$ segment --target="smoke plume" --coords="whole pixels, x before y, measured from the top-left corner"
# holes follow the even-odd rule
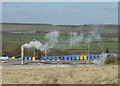
[[[34,47],[38,50],[43,51],[46,53],[49,49],[53,48],[57,45],[58,41],[59,33],[58,31],[55,31],[51,32],[45,35],[45,38],[49,41],[44,44],[40,43],[42,42],[36,41],[32,41],[23,45],[21,46],[25,48],[30,48]]]

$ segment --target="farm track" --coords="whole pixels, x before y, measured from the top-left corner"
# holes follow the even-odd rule
[[[2,69],[32,69],[45,68],[60,68],[58,67],[62,68],[75,67],[89,66],[96,66],[92,64],[86,65],[88,64],[75,65],[66,65],[60,64],[62,65],[57,64],[55,65],[4,65],[3,64]]]
[[[96,65],[91,62],[92,61],[87,62],[83,61],[84,62],[80,61],[82,62],[78,61],[74,61],[68,62],[68,61],[54,62],[25,62],[25,64],[23,65],[21,65],[20,61],[18,62],[6,62],[2,64],[2,69],[29,69],[44,68],[56,68],[60,67],[65,68],[70,67],[74,67],[89,66],[94,66]]]

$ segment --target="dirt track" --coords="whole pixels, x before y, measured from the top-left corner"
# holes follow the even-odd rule
[[[2,69],[32,69],[45,68],[60,68],[58,67],[62,68],[75,67],[80,67],[85,66],[83,67],[88,66],[95,66],[91,64],[92,65],[83,65],[85,64],[79,65],[62,65],[64,64],[59,65],[55,64],[57,65],[45,64],[47,65],[43,64],[45,65],[4,65],[3,64]]]

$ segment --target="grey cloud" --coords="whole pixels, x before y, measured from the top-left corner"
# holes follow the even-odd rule
[[[49,7],[49,5],[47,4],[42,4],[38,5],[35,5],[34,8],[38,8],[45,7]]]
[[[39,6],[44,7],[48,7],[50,5],[46,4],[42,4]]]
[[[62,15],[70,14],[70,12],[66,9],[64,10],[62,10],[55,12],[55,14]]]
[[[106,5],[102,8],[104,8],[104,10],[110,10],[110,11],[118,9],[114,6],[112,5]]]
[[[80,5],[76,5],[70,4],[72,5],[68,5],[68,8],[84,8]]]
[[[92,9],[88,8],[81,5],[80,5],[70,4],[72,5],[68,5],[67,8],[77,9],[90,11],[94,9]]]
[[[103,7],[99,6],[95,8],[107,11],[114,11],[118,9],[117,6],[113,5],[104,5]]]
[[[10,2],[2,2],[2,5],[10,5]]]
[[[22,8],[21,7],[20,5],[14,5],[14,7],[18,8]]]

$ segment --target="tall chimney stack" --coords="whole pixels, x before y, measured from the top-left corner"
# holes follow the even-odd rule
[[[24,62],[24,48],[25,47],[21,46],[21,63],[23,66]]]

